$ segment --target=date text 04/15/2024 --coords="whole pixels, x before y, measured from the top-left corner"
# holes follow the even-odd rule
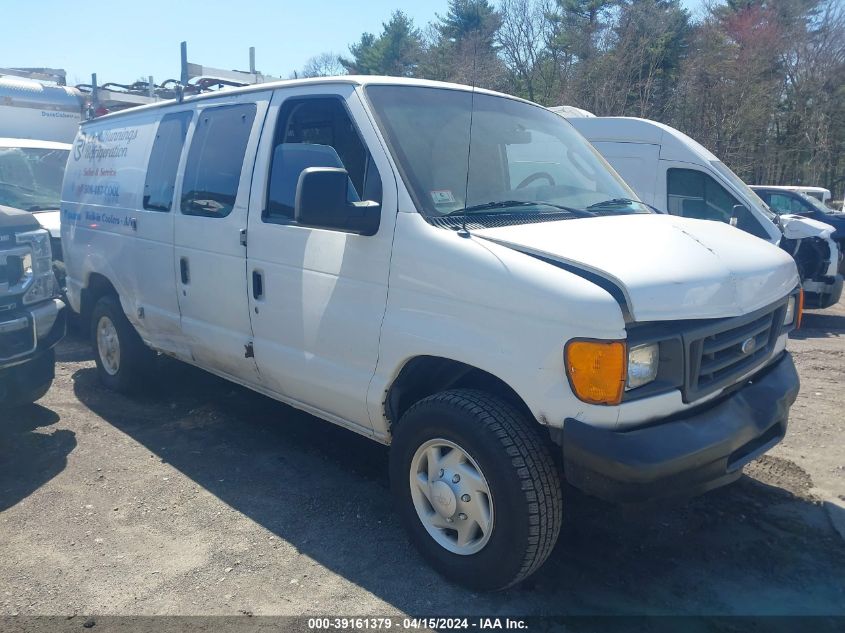
[[[447,618],[433,617],[411,618],[325,618],[309,618],[308,623],[309,630],[362,630],[382,629],[425,630],[431,629],[480,630],[523,630],[527,628],[527,624],[524,620],[511,618]]]

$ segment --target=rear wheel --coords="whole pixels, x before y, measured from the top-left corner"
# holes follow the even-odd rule
[[[149,368],[155,354],[147,347],[126,317],[117,298],[110,294],[99,299],[92,312],[91,325],[91,338],[95,353],[95,359],[100,381],[109,388],[122,393],[136,392],[141,386],[144,375]]]
[[[520,582],[539,568],[552,551],[560,530],[562,507],[560,478],[548,448],[536,425],[505,401],[480,391],[454,390],[430,396],[412,406],[397,424],[390,456],[391,484],[401,517],[415,545],[434,568],[448,578],[473,589],[500,590]]]

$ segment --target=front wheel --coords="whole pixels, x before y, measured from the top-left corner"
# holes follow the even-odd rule
[[[535,422],[527,419],[507,402],[483,392],[471,390],[453,390],[429,396],[411,407],[397,424],[390,453],[391,486],[402,519],[415,545],[434,568],[449,579],[477,590],[501,590],[516,584],[537,570],[551,553],[559,534],[562,517],[561,478]]]

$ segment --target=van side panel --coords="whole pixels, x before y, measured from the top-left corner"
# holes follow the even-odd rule
[[[406,363],[415,356],[434,356],[458,361],[490,373],[509,385],[527,404],[536,418],[543,424],[560,428],[566,416],[587,420],[599,426],[615,427],[619,414],[618,408],[592,405],[577,400],[568,386],[563,361],[564,345],[572,336],[601,339],[625,339],[625,325],[620,308],[610,294],[589,281],[535,258],[482,239],[461,237],[458,233],[430,226],[419,213],[398,213],[387,308],[382,329],[377,371],[367,397],[377,436],[389,432],[384,415],[384,394]]]
[[[631,187],[642,201],[662,209],[663,206],[655,202],[659,175],[657,170],[643,167],[657,164],[660,152],[660,146],[655,144],[601,141],[593,142],[595,147]]]
[[[68,291],[73,309],[80,309],[79,292],[87,286],[91,271],[105,275],[118,291],[127,316],[147,343],[161,350],[179,352],[180,322],[173,272],[173,213],[143,209],[143,193],[149,155],[161,115],[171,110],[152,110],[133,116],[88,123],[83,126],[74,142],[64,179],[62,195],[62,234],[68,278]]]

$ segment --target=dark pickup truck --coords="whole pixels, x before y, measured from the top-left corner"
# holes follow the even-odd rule
[[[46,393],[54,379],[55,346],[64,335],[66,329],[64,304],[59,297],[59,288],[53,272],[50,236],[31,213],[0,206],[0,408],[9,408],[34,402]]]

